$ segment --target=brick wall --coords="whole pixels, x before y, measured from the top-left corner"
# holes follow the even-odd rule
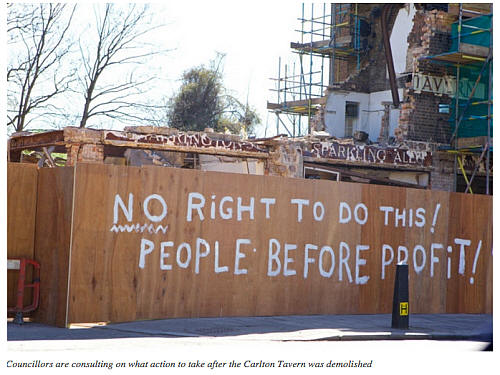
[[[443,114],[438,112],[439,104],[450,104],[451,100],[447,95],[438,96],[428,92],[414,93],[410,96],[410,101],[404,104],[405,112],[400,118],[400,128],[404,122],[407,126],[406,139],[410,140],[439,143],[448,143],[451,136],[450,126],[448,120],[450,114]]]
[[[67,147],[67,157],[66,166],[74,166],[78,162],[93,162],[102,163],[104,159],[104,146],[96,144],[72,144]]]
[[[439,190],[451,192],[455,191],[454,182],[454,155],[449,153],[443,152],[433,152],[433,169],[431,173],[430,180],[431,190]]]
[[[444,143],[448,143],[451,136],[450,125],[448,121],[449,114],[439,113],[439,104],[451,104],[451,98],[446,95],[439,96],[428,92],[417,93],[411,90],[411,81],[406,84],[403,102],[401,106],[399,125],[395,132],[396,138],[399,142],[410,140]],[[409,48],[408,49],[406,70],[427,75],[440,77],[450,73],[445,65],[436,63],[422,57],[434,55],[449,51],[451,44],[450,34],[452,21],[456,18],[445,12],[436,10],[428,11],[418,8],[413,20],[413,27],[408,37]]]
[[[450,115],[439,113],[439,104],[450,104],[452,99],[446,95],[438,95],[428,92],[417,93],[411,90],[411,81],[406,84],[403,101],[401,108],[398,127],[395,131],[396,138],[399,142],[408,141],[415,141],[432,142],[440,144],[448,144],[451,136],[451,131],[448,119]],[[436,63],[421,57],[434,55],[449,51],[451,44],[451,23],[457,18],[445,12],[436,10],[428,11],[418,8],[413,20],[413,27],[408,37],[407,65],[406,70],[427,75],[440,77],[451,73],[445,65]],[[454,155],[444,152],[433,151],[433,168],[430,184],[433,190],[454,191]]]
[[[390,85],[386,75],[386,61],[383,42],[381,22],[381,11],[384,4],[358,4],[357,14],[369,23],[371,31],[369,36],[362,38],[361,43],[366,43],[368,47],[366,52],[361,53],[360,58],[360,66],[358,72],[357,60],[357,56],[350,56],[343,60],[335,60],[336,83],[335,88],[344,90],[369,93],[372,92],[382,91],[390,89]],[[388,30],[391,31],[400,8],[394,5],[388,20]],[[351,12],[354,12],[354,4],[351,4]]]
[[[303,158],[301,145],[295,142],[287,140],[274,140],[268,143],[269,151],[269,156],[270,158],[267,164],[266,174],[269,175],[285,177],[294,177],[303,178]]]

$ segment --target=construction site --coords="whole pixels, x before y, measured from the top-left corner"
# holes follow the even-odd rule
[[[293,42],[289,45],[296,58],[291,64],[280,64],[275,82],[275,101],[268,103],[268,109],[276,115],[276,132],[291,137],[317,137],[351,145],[386,148],[397,147],[413,152],[425,151],[432,159],[432,173],[390,173],[378,169],[376,160],[371,159],[366,169],[352,168],[340,175],[340,180],[349,181],[349,172],[363,173],[367,180],[380,176],[437,190],[490,194],[492,190],[492,41],[492,4],[352,4],[303,5],[299,30],[300,43]]]
[[[303,4],[297,15],[297,39],[289,42],[291,58],[280,58],[267,107],[275,118],[275,137],[246,139],[236,135],[217,133],[208,128],[203,132],[185,132],[166,127],[132,126],[119,130],[102,130],[73,127],[36,133],[13,133],[8,141],[8,239],[8,313],[21,323],[23,318],[63,328],[81,322],[119,322],[171,318],[331,314],[382,314],[391,312],[397,263],[409,265],[409,310],[417,314],[493,314],[493,117],[492,4],[415,4],[335,3],[329,4]]]

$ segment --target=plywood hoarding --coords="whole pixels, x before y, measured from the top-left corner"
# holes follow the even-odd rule
[[[7,259],[24,258],[33,259],[34,255],[35,222],[37,198],[37,182],[38,174],[36,165],[16,163],[8,163],[7,170]],[[16,300],[17,282],[19,270],[8,270],[7,275],[7,299],[8,307],[12,307],[16,305]],[[31,303],[32,295],[30,289],[25,294],[24,304],[27,305]],[[27,279],[31,281],[31,269],[28,268]]]
[[[391,311],[395,268],[398,261],[407,261],[410,271],[410,312],[415,313],[491,313],[492,249],[492,197],[326,181],[243,175],[157,167],[132,167],[90,164],[78,164],[73,172],[60,172],[69,184],[60,191],[58,215],[72,217],[70,229],[65,226],[56,243],[69,244],[67,250],[59,249],[60,256],[67,257],[68,280],[58,293],[67,297],[51,301],[60,305],[55,311],[65,310],[65,325],[76,322],[103,321],[126,321],[174,317],[193,317],[254,315],[387,313]],[[61,272],[66,265],[63,260],[51,258]],[[53,216],[49,209],[37,217],[43,222],[42,215]],[[49,251],[45,244],[39,251]]]
[[[35,258],[40,264],[40,307],[35,313],[35,319],[45,323],[61,326],[65,326],[67,321],[68,302],[68,285],[70,274],[71,246],[71,232],[73,217],[74,167],[61,167],[59,168],[43,168],[39,170],[38,200],[36,221]]]

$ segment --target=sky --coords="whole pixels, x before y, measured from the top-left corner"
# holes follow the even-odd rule
[[[276,94],[270,91],[274,84],[270,78],[277,78],[279,57],[284,62],[291,60],[296,56],[290,51],[290,41],[299,41],[299,33],[294,31],[300,26],[301,3],[296,1],[262,1],[252,2],[215,0],[211,1],[169,1],[161,3],[150,3],[153,17],[150,25],[164,25],[149,33],[146,41],[163,50],[168,50],[164,54],[155,56],[143,66],[156,76],[158,83],[148,94],[153,98],[173,96],[179,87],[181,74],[190,68],[204,64],[208,65],[216,56],[217,52],[225,54],[223,76],[224,84],[229,93],[244,103],[248,102],[256,110],[263,124],[256,131],[258,137],[274,135],[275,126],[270,125],[269,130],[265,131],[266,122],[276,124],[275,116],[268,115],[267,100],[276,101]],[[79,36],[82,43],[92,38],[95,33],[94,27],[89,28],[88,24],[94,19],[93,3],[78,2],[78,23],[74,24],[74,33]],[[120,72],[115,69],[104,78],[111,81],[122,78]],[[118,125],[113,124],[113,128],[117,129],[130,124]],[[34,128],[44,128],[45,125],[34,124]],[[73,107],[76,100],[70,99]],[[68,124],[75,127],[79,124]]]
[[[226,54],[224,66],[224,84],[241,102],[246,102],[248,94],[249,104],[256,108],[263,124],[257,135],[263,136],[266,119],[273,124],[275,120],[268,117],[267,102],[277,95],[269,90],[274,86],[270,78],[278,77],[278,64],[280,56],[285,60],[294,58],[289,47],[291,41],[298,40],[299,34],[294,31],[299,25],[297,18],[301,16],[301,3],[292,1],[251,2],[235,1],[185,2],[174,1],[158,7],[159,14],[166,24],[158,38],[164,48],[175,48],[163,57],[158,59],[163,65],[162,69],[169,83],[168,88],[172,90],[178,87],[178,80],[183,71],[200,64],[207,63],[216,56],[216,51]],[[267,135],[274,130],[270,125]]]

